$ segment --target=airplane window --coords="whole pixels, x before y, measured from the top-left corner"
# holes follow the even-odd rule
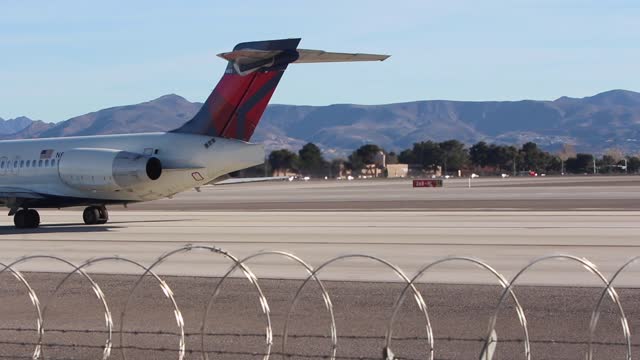
[[[0,164],[0,168],[4,168],[5,163],[3,160]]]
[[[30,160],[27,160],[26,163],[26,167],[29,168],[30,166]]]
[[[49,165],[49,160],[47,160],[49,159],[45,160],[45,167],[48,167]]]
[[[51,165],[52,167],[55,166],[55,161],[53,158],[51,161]]]
[[[13,166],[15,168],[17,168],[18,164],[18,162],[19,161],[15,160]]]
[[[38,167],[42,167],[43,161],[44,160],[39,160],[38,163]]]
[[[20,163],[20,168],[23,168],[24,166],[24,160],[21,160]]]

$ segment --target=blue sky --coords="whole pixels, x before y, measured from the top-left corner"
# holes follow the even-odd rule
[[[34,1],[0,0],[0,117],[9,118],[23,115],[48,121],[58,121],[103,108],[146,101],[168,93],[176,93],[192,101],[203,101],[220,77],[225,65],[215,54],[229,50],[238,42],[276,38],[303,37],[301,47],[321,50],[389,53],[393,56],[385,63],[349,64],[305,64],[290,67],[271,102],[277,103],[321,105],[335,103],[375,104],[427,99],[481,100],[552,99],[565,95],[579,97],[617,88],[640,91],[640,0],[510,0],[456,1],[406,0],[397,2],[372,0],[271,1]]]

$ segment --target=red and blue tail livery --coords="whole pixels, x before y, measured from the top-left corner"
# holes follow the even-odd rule
[[[223,137],[249,141],[288,64],[296,60],[298,56],[296,49],[301,39],[280,40],[251,42],[238,44],[233,50],[237,55],[230,59],[224,75],[195,117],[174,132],[201,134],[216,137]],[[257,58],[252,57],[250,52],[256,52],[267,57]]]
[[[297,49],[301,39],[289,39],[249,42],[237,44],[232,52],[218,54],[229,62],[222,78],[195,117],[173,132],[196,134],[249,141],[253,134],[287,66],[292,63],[313,62],[362,61],[383,60],[389,56],[383,55],[332,53],[315,50]]]

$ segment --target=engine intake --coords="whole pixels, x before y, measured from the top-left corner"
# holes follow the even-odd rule
[[[80,148],[66,151],[62,156],[59,162],[58,169],[61,179],[68,185],[82,190],[115,191],[137,187],[159,179],[162,174],[162,164],[159,158],[130,152],[112,149]]]

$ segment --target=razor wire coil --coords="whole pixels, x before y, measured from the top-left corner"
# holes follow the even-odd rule
[[[408,276],[397,266],[381,258],[363,254],[342,255],[331,259],[315,268],[293,254],[282,251],[263,251],[240,259],[220,248],[202,245],[186,245],[164,254],[149,266],[121,257],[105,257],[88,260],[78,265],[59,257],[44,255],[25,256],[7,264],[0,263],[0,273],[8,272],[23,285],[35,310],[35,328],[0,326],[0,331],[21,332],[37,332],[37,341],[0,340],[0,345],[10,345],[33,348],[30,355],[11,355],[10,358],[42,359],[56,359],[45,354],[44,347],[99,349],[102,360],[110,359],[114,351],[118,351],[123,359],[127,359],[127,350],[174,353],[179,360],[183,360],[186,354],[194,354],[204,360],[208,360],[210,354],[221,355],[256,356],[266,360],[275,357],[286,359],[380,359],[387,360],[412,359],[406,357],[398,358],[393,355],[392,342],[417,341],[424,343],[426,351],[419,359],[434,360],[439,342],[472,342],[482,344],[479,359],[487,359],[490,347],[500,343],[519,343],[524,346],[523,357],[528,360],[534,358],[531,351],[531,344],[560,344],[584,346],[587,360],[593,359],[594,345],[620,346],[625,348],[625,359],[632,360],[632,351],[640,346],[632,343],[629,320],[613,283],[620,274],[639,261],[640,257],[630,259],[608,279],[589,260],[569,255],[552,255],[536,258],[524,267],[510,281],[482,260],[468,257],[447,257],[428,263],[412,276]],[[591,314],[588,341],[570,340],[532,339],[529,335],[527,318],[514,289],[519,277],[536,264],[554,259],[570,260],[580,265],[602,282],[602,292]],[[416,286],[424,274],[437,265],[454,261],[471,263],[493,275],[502,289],[498,302],[488,322],[487,331],[485,337],[434,337],[426,300]],[[321,271],[337,262],[351,259],[369,260],[385,266],[397,275],[404,284],[401,294],[396,298],[384,336],[338,335],[333,302],[331,296],[320,277]],[[185,332],[185,321],[172,289],[153,269],[177,254],[190,253],[194,251],[205,251],[228,259],[232,263],[211,292],[202,314],[199,332]],[[255,289],[265,323],[264,333],[210,332],[206,321],[211,311],[212,305],[221,291],[221,286],[238,269],[246,279]],[[58,292],[69,278],[76,273],[82,276],[88,283],[101,304],[106,328],[78,329],[47,328],[47,311]],[[259,284],[259,277],[252,271],[247,263],[261,256],[280,256],[299,265],[308,274],[291,300],[286,314],[282,333],[274,333],[268,300]],[[147,275],[153,277],[171,304],[177,331],[124,330],[133,294]],[[92,278],[88,270],[95,263],[117,261],[133,264],[143,271],[128,294],[119,319],[120,327],[115,329],[109,304],[98,282]],[[289,322],[306,284],[312,280],[317,283],[329,318],[329,335],[305,334],[290,333]],[[73,269],[56,284],[53,294],[47,302],[42,302],[25,277],[16,267],[21,264],[44,259],[59,261]],[[394,321],[407,293],[411,292],[424,321],[425,336],[393,337]],[[621,324],[624,342],[595,341],[595,334],[602,309],[602,302],[607,296],[613,301]],[[492,339],[497,319],[507,297],[513,300],[518,320],[523,332],[523,339]],[[265,349],[261,352],[205,349],[206,336],[250,338],[263,338]],[[346,356],[337,354],[340,339],[363,340],[384,340],[383,357]],[[329,351],[324,354],[303,354],[286,350],[288,338],[299,339],[325,339],[330,341]],[[45,333],[78,334],[101,334],[105,336],[104,345],[82,344],[45,341]],[[147,335],[178,337],[178,344],[174,347],[154,347],[126,344],[124,336]],[[187,348],[186,338],[199,338],[200,348]],[[273,350],[274,338],[280,339],[282,347],[278,350]],[[119,344],[113,344],[114,335],[119,338]],[[8,357],[0,352],[0,358]]]

